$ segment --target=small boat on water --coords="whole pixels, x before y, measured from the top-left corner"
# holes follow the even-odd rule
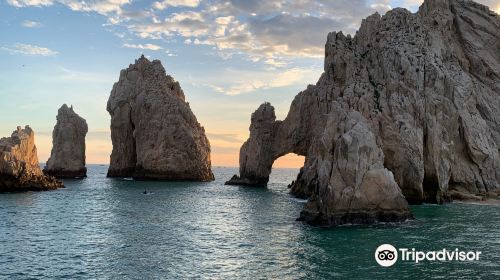
[[[142,193],[142,194],[146,195],[150,195],[154,193],[152,192],[147,191],[146,187]]]

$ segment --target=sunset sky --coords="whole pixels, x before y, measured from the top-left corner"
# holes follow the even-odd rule
[[[51,147],[51,133],[56,121],[57,109],[64,103],[74,106],[75,111],[87,120],[89,131],[87,138],[87,163],[108,163],[111,150],[110,118],[106,110],[106,103],[113,85],[118,79],[120,69],[125,68],[142,54],[151,59],[161,60],[167,72],[179,81],[199,122],[204,126],[212,146],[212,166],[237,166],[239,148],[248,136],[251,113],[263,102],[268,101],[275,106],[278,119],[284,119],[294,95],[318,80],[323,68],[324,43],[328,32],[341,30],[354,35],[363,18],[377,11],[383,13],[390,8],[402,6],[415,12],[422,0],[299,0],[295,1],[281,0],[210,0],[169,0],[157,1],[111,0],[0,0],[0,137],[9,136],[16,126],[29,124],[35,131],[40,163],[47,161]],[[302,165],[304,159],[297,157],[285,157],[274,166],[297,167]],[[500,0],[479,0],[498,13],[500,12]]]

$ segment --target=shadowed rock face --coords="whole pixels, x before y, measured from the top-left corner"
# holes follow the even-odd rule
[[[166,75],[164,68],[158,60],[150,61],[143,56],[127,69],[121,70],[119,81],[114,85],[107,105],[107,109],[111,116],[111,131],[113,146],[110,166],[108,172],[108,177],[133,177],[139,179],[177,180],[212,181],[214,177],[211,170],[210,153],[210,146],[203,127],[198,123],[187,102],[180,86],[171,76]]]
[[[355,37],[333,32],[328,35],[325,51],[324,72],[318,82],[296,96],[284,121],[276,121],[273,113],[266,117],[264,129],[253,131],[254,121],[252,116],[251,136],[240,150],[240,177],[234,177],[231,183],[250,182],[267,183],[273,161],[280,156],[290,152],[306,156],[305,164],[291,188],[293,194],[310,199],[300,217],[312,223],[331,225],[352,222],[372,222],[378,220],[401,220],[408,211],[393,187],[392,177],[409,203],[441,203],[449,199],[448,193],[456,188],[473,193],[482,193],[500,188],[500,54],[500,18],[486,7],[470,1],[456,0],[426,0],[417,13],[413,14],[404,9],[394,9],[382,17],[376,13],[364,20]],[[272,107],[267,103],[256,110],[257,115],[265,106],[267,111],[272,111]],[[249,150],[247,146],[255,146],[266,142],[263,148]],[[368,163],[368,167],[359,167],[358,163]],[[367,194],[377,198],[365,200]],[[346,125],[354,120],[358,125]],[[393,198],[392,204],[383,198]],[[378,157],[377,149],[383,152]]]
[[[53,190],[59,188],[64,187],[62,183],[58,181],[53,177],[44,175],[39,166],[37,151],[34,140],[34,131],[27,125],[23,130],[20,126],[13,132],[11,137],[0,139],[0,192],[44,191],[47,190]]]
[[[65,104],[58,110],[57,121],[53,131],[53,145],[50,157],[43,171],[47,174],[59,178],[80,178],[86,176],[85,157],[85,137],[88,131],[88,127],[86,121],[73,111],[73,107],[69,107]]]

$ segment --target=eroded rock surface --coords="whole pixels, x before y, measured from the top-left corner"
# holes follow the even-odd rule
[[[44,175],[39,165],[33,130],[27,125],[23,130],[20,126],[13,132],[11,137],[0,138],[0,192],[42,191],[49,190],[53,190],[59,188],[64,187],[62,183],[58,181],[53,177]]]
[[[171,76],[167,75],[159,60],[150,61],[143,56],[128,68],[121,71],[119,81],[114,85],[107,105],[107,109],[111,116],[111,131],[113,146],[110,166],[108,172],[108,177],[133,177],[139,179],[183,180],[208,181],[215,179],[211,171],[210,152],[210,145],[203,128],[198,122],[185,99],[184,93],[179,84]]]
[[[43,171],[48,174],[58,178],[79,178],[86,176],[85,157],[85,138],[88,131],[87,123],[84,119],[74,112],[73,107],[68,107],[65,103],[58,111],[57,122],[54,128],[52,137],[53,145],[50,157]]]
[[[271,117],[262,132],[254,131],[240,152],[240,169],[240,181],[267,183],[272,162],[280,156],[292,152],[306,157],[305,164],[291,188],[292,194],[309,199],[301,217],[324,224],[372,221],[380,212],[372,209],[384,209],[383,213],[405,208],[396,193],[392,191],[391,175],[409,203],[441,203],[450,199],[449,192],[455,189],[464,189],[473,194],[485,193],[500,188],[500,17],[483,5],[467,0],[426,0],[416,14],[397,7],[383,16],[375,14],[365,19],[355,37],[336,32],[329,33],[325,49],[324,72],[318,82],[296,96],[284,121],[277,121]],[[357,199],[354,206],[351,197],[364,196],[361,191],[366,184],[372,189],[381,188],[376,192],[366,191],[374,195],[382,193],[398,201],[381,207],[371,201]],[[352,111],[362,115],[363,137],[358,129],[332,133],[338,126],[345,127],[351,120]],[[356,155],[348,150],[362,148],[364,152],[357,153],[360,161],[374,163],[375,169],[351,169],[349,157]],[[270,143],[263,153],[248,152],[248,143],[265,143]],[[373,135],[376,145],[384,155],[374,160],[366,160],[371,155],[377,154],[377,149],[366,142]],[[363,181],[351,179],[338,183],[339,178],[347,173],[365,176]],[[357,143],[348,142],[345,137],[356,139]],[[339,169],[339,162],[344,162],[347,167]],[[343,199],[341,189],[349,194]],[[354,218],[364,216],[368,219]]]
[[[240,176],[235,175],[230,181],[225,183],[229,185],[245,185],[266,186],[274,160],[279,156],[274,154],[273,146],[276,120],[274,108],[270,103],[264,103],[252,114],[251,118],[250,133],[250,137],[242,146],[240,150],[240,156],[239,160],[240,170]]]

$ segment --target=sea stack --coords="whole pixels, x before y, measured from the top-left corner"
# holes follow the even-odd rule
[[[34,132],[28,125],[23,129],[17,126],[17,130],[13,132],[11,137],[0,138],[0,192],[44,191],[64,187],[62,183],[58,181],[53,177],[44,175],[39,165],[34,137]]]
[[[275,130],[276,120],[274,107],[269,103],[265,102],[251,115],[250,135],[249,139],[243,144],[240,150],[239,165],[240,176],[236,175],[224,184],[229,185],[266,186],[269,178],[274,160],[283,155],[274,153],[278,150],[273,148],[276,129]]]
[[[215,179],[211,170],[210,151],[210,145],[203,128],[198,122],[185,99],[185,95],[179,84],[170,76],[166,74],[164,68],[159,60],[150,61],[142,55],[136,62],[120,72],[119,81],[114,85],[106,107],[111,116],[111,133],[113,148],[107,177],[132,177],[137,179],[156,180],[173,180],[210,181]]]
[[[370,223],[378,221],[399,221],[410,216],[406,204],[401,199],[400,190],[409,203],[441,203],[453,199],[454,194],[483,194],[497,191],[500,186],[500,57],[499,53],[500,31],[500,17],[486,7],[471,1],[457,0],[426,0],[416,14],[400,8],[389,11],[383,16],[375,14],[365,19],[354,37],[338,32],[328,34],[325,50],[324,72],[316,84],[309,86],[295,97],[285,121],[274,121],[274,115],[266,117],[258,131],[252,131],[249,139],[240,150],[240,175],[228,183],[267,182],[274,159],[290,152],[305,156],[305,164],[291,188],[292,194],[309,199],[300,217],[309,223],[323,225],[335,225],[347,223]]]
[[[47,174],[59,178],[81,178],[86,177],[87,170],[85,166],[85,138],[88,131],[88,125],[84,119],[74,112],[73,107],[68,107],[65,103],[58,111],[57,122],[54,128],[52,136],[53,145],[50,157],[43,171]]]

